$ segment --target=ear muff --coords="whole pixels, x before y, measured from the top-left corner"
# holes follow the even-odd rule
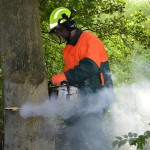
[[[66,29],[70,31],[74,30],[76,27],[75,21],[74,21],[69,17],[65,14],[62,14],[62,18],[58,20],[58,25],[61,26],[62,26]],[[67,20],[63,23],[61,23],[61,20],[65,20],[63,19]]]

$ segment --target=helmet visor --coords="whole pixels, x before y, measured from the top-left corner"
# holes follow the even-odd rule
[[[57,42],[57,43],[61,44],[67,41],[65,40],[68,35],[68,33],[66,29],[64,27],[60,26],[56,26],[55,28],[50,31],[50,36],[52,37],[53,41]]]
[[[56,34],[56,33],[52,31],[49,33],[51,41],[55,43],[61,44],[66,42],[65,39]]]

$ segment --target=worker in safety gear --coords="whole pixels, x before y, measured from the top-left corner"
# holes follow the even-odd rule
[[[108,62],[108,58],[104,45],[96,36],[89,32],[83,32],[82,30],[78,29],[75,23],[72,19],[72,15],[70,10],[66,8],[61,7],[56,9],[51,13],[50,18],[50,27],[51,31],[49,32],[52,34],[56,34],[61,40],[61,38],[65,39],[67,43],[63,51],[64,60],[65,64],[64,68],[64,72],[56,75],[52,77],[51,82],[58,85],[64,80],[68,81],[70,85],[77,85],[80,90],[85,89],[85,88],[95,92],[95,91],[104,87],[112,87],[112,82],[109,65]]]
[[[86,95],[87,94],[91,93],[96,93],[96,92],[105,88],[112,88],[113,86],[110,70],[108,62],[108,57],[103,43],[93,34],[89,32],[83,31],[77,27],[74,20],[73,19],[73,10],[72,12],[68,9],[63,7],[59,7],[52,12],[50,16],[50,34],[57,36],[60,40],[60,44],[64,40],[66,41],[66,45],[63,50],[64,64],[64,72],[61,73],[56,75],[52,76],[51,80],[53,84],[60,85],[61,81],[66,81],[70,84],[68,85],[76,86],[78,87],[81,93],[81,97]],[[81,141],[79,145],[78,143],[81,136],[77,138],[77,133],[79,132],[74,132],[71,137],[76,136],[76,141],[72,140],[72,144],[73,144],[76,150],[89,149],[87,148],[83,148],[82,142]],[[88,127],[86,123],[86,128],[83,124],[84,123],[90,118],[94,118],[93,115],[87,117],[83,117],[82,121],[82,126],[80,123],[80,130],[87,128],[87,130],[94,130],[92,126]],[[109,144],[106,144],[104,149],[99,149],[99,146],[95,147],[94,150],[108,150],[110,149],[106,146]],[[98,134],[96,129],[94,134]],[[98,122],[94,122],[96,123],[99,124],[99,120]],[[100,116],[96,116],[97,119]],[[74,126],[75,129],[78,126]]]

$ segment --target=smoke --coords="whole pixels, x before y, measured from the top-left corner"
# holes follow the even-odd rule
[[[68,135],[72,140],[75,136],[79,140],[87,139],[87,149],[92,149],[91,146],[95,150],[103,149],[110,150],[108,142],[109,140],[110,146],[113,141],[115,136],[119,136],[127,134],[130,132],[134,133],[143,134],[147,130],[149,130],[150,117],[150,81],[145,79],[140,80],[142,81],[131,84],[122,84],[119,88],[115,88],[115,97],[112,90],[113,89],[105,89],[93,95],[86,95],[79,100],[76,96],[75,100],[66,100],[65,95],[66,97],[67,91],[61,90],[63,91],[58,97],[52,96],[49,99],[37,104],[29,102],[21,106],[20,115],[25,118],[39,116],[44,118],[50,122],[58,123],[55,120],[58,116],[64,120],[69,125],[67,129],[68,131]],[[137,149],[133,146],[131,147],[127,144],[120,149],[129,150],[133,150]],[[82,149],[82,143],[79,148],[75,142],[74,147],[77,149]],[[143,65],[139,66],[142,71]],[[136,70],[133,74],[137,74]],[[138,60],[138,66],[140,61]],[[144,68],[146,66],[144,62]],[[82,116],[87,116],[83,118]],[[137,68],[137,66],[134,67]],[[83,133],[80,132],[83,131]]]
[[[80,99],[76,97],[76,100],[66,100],[66,98],[61,97],[61,99],[59,97],[58,99],[54,96],[50,97],[50,101],[49,99],[37,104],[36,104],[29,102],[23,104],[20,110],[20,115],[25,118],[31,117],[35,117],[37,116],[45,118],[48,122],[53,122],[57,127],[57,121],[55,120],[58,116],[64,120],[66,124],[69,124],[68,131],[68,136],[72,139],[78,137],[77,139],[82,136],[82,141],[84,139],[83,138],[90,137],[88,140],[89,145],[94,144],[94,150],[99,149],[99,145],[106,147],[107,144],[104,133],[102,129],[104,115],[104,111],[105,109],[109,109],[113,103],[113,101],[112,97],[114,97],[112,89],[104,89],[103,91],[99,92],[94,95],[87,95],[83,97]],[[64,94],[65,97],[66,95],[66,90],[62,95],[61,90],[61,96]],[[83,131],[81,135],[79,131]],[[78,149],[81,147],[77,148]]]
[[[150,81],[146,80],[139,82],[131,84],[132,85],[123,84],[121,87],[117,88],[115,92],[116,100],[112,108],[111,107],[111,112],[110,116],[106,119],[106,133],[108,134],[110,141],[114,140],[114,137],[117,136],[127,135],[129,132],[136,133],[139,135],[150,129],[149,122],[150,124]],[[134,146],[130,147],[129,144],[124,145],[121,149],[128,150],[134,150],[137,148]]]
[[[39,116],[46,118],[55,117],[58,115],[65,119],[67,119],[74,115],[78,113],[78,115],[84,114],[85,115],[91,113],[96,113],[101,111],[106,108],[110,107],[110,106],[113,102],[111,101],[113,94],[112,90],[110,89],[105,89],[101,92],[99,92],[94,95],[88,95],[84,96],[84,100],[79,100],[76,96],[76,100],[66,100],[66,99],[62,97],[62,99],[58,99],[55,97],[51,96],[49,101],[49,99],[37,104],[36,104],[29,102],[23,104],[20,110],[20,115],[25,118]],[[66,96],[66,92],[65,94],[62,96]],[[88,104],[86,100],[86,99],[88,99]],[[107,104],[106,102],[107,99]],[[86,104],[86,108],[85,106]],[[110,94],[107,94],[108,93]]]
[[[127,133],[130,131],[135,132],[141,134],[145,131],[146,127],[148,130],[148,125],[150,122],[150,116],[149,118],[150,110],[150,98],[149,100],[150,94],[150,83],[147,81],[142,81],[142,82],[131,84],[133,85],[124,85],[120,88],[118,89],[116,93],[117,97],[117,100],[114,106],[113,111],[114,112],[113,116],[116,123],[116,124],[118,135]]]
[[[80,101],[76,99],[76,101],[71,101],[63,99],[58,99],[55,97],[51,97],[50,100],[46,100],[40,103],[35,104],[28,102],[22,106],[20,111],[20,115],[25,118],[38,116],[43,117],[50,122],[54,121],[57,116],[61,117],[65,120],[69,120],[69,118],[75,115],[80,116],[99,113],[100,114],[99,118],[103,119],[103,114],[105,109],[110,110],[106,114],[103,122],[98,121],[98,119],[92,116],[84,120],[88,125],[89,131],[84,131],[92,138],[89,140],[97,139],[97,138],[106,143],[103,139],[105,134],[110,143],[113,141],[115,136],[119,136],[127,134],[130,132],[142,134],[147,130],[149,130],[150,116],[149,118],[150,110],[150,82],[147,80],[129,85],[125,84],[115,90],[115,102],[113,93],[111,89],[106,89],[94,95],[86,95],[83,100]],[[79,123],[69,127],[69,131],[72,131],[74,134],[83,126],[83,122],[77,122]],[[104,133],[98,130],[100,126],[104,129]],[[100,144],[95,143],[95,147]],[[85,102],[88,98],[88,103]],[[97,134],[99,133],[101,132],[101,135]]]

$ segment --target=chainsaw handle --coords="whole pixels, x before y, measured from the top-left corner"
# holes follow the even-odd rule
[[[64,81],[61,82],[61,85],[66,85],[67,89],[68,95],[70,95],[70,87],[69,82],[64,80]]]
[[[48,92],[49,96],[50,96],[52,92],[56,92],[57,90],[56,89],[60,86],[56,86],[50,81],[48,81]]]

